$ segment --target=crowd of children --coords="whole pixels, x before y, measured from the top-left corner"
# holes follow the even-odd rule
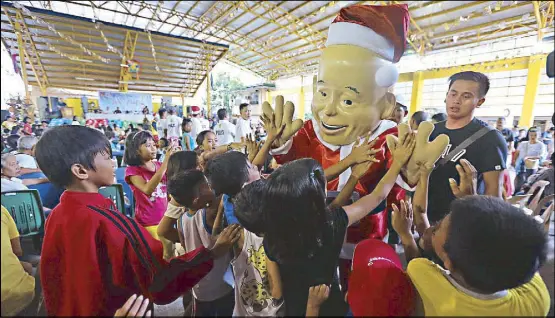
[[[40,281],[48,315],[154,315],[152,303],[167,304],[180,297],[194,316],[340,316],[411,315],[547,315],[550,299],[545,285],[537,272],[546,259],[546,237],[541,225],[521,211],[500,199],[476,195],[476,176],[471,163],[463,159],[458,169],[461,183],[451,182],[452,191],[458,199],[452,203],[449,214],[437,224],[430,225],[427,215],[428,180],[433,167],[421,165],[418,185],[412,199],[393,206],[392,225],[400,237],[409,264],[405,273],[395,249],[382,241],[364,240],[355,247],[349,285],[342,285],[338,276],[339,258],[348,227],[358,222],[386,199],[402,169],[410,158],[416,143],[414,133],[403,134],[391,150],[392,161],[386,174],[369,194],[354,202],[350,198],[359,180],[376,160],[370,140],[360,140],[351,155],[337,165],[326,170],[314,159],[301,159],[283,165],[265,178],[261,178],[260,169],[266,162],[272,143],[280,137],[284,128],[276,126],[274,118],[262,118],[268,139],[262,145],[249,136],[240,141],[217,146],[216,134],[209,130],[200,132],[194,141],[184,134],[181,144],[163,138],[158,145],[149,131],[131,131],[125,141],[125,180],[131,188],[135,201],[135,218],[131,219],[118,212],[113,202],[98,193],[99,188],[114,183],[114,169],[110,142],[101,131],[81,126],[65,126],[50,128],[37,143],[34,151],[37,163],[50,182],[67,189],[49,216],[46,226],[40,264]],[[327,204],[327,183],[350,167],[351,177],[331,204]],[[164,146],[164,157],[156,161],[159,146]],[[12,158],[2,157],[2,173],[7,165]],[[183,121],[184,132],[191,122]]]

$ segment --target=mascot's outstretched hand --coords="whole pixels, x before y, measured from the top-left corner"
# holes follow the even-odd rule
[[[430,122],[423,122],[419,125],[416,137],[416,145],[413,153],[406,166],[403,170],[403,174],[410,185],[416,185],[420,176],[421,167],[424,166],[433,167],[444,151],[449,143],[449,137],[446,135],[439,135],[434,141],[430,142],[429,138],[435,126]],[[389,149],[394,149],[398,141],[397,137],[389,134],[386,138]],[[409,126],[405,124],[400,124],[398,127],[398,135],[402,136],[410,132],[411,130]]]
[[[279,147],[283,145],[296,134],[296,132],[302,128],[303,124],[303,119],[297,119],[293,121],[293,116],[295,108],[293,103],[289,101],[284,104],[284,100],[283,96],[279,95],[276,98],[275,111],[268,102],[264,102],[262,106],[263,114],[267,119],[272,119],[275,115],[275,123],[276,127],[280,127],[285,124],[285,127],[281,136],[274,144],[275,147]]]

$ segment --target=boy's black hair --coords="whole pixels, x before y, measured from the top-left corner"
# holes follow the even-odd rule
[[[232,151],[217,156],[208,161],[204,169],[204,172],[217,196],[224,194],[231,196],[233,196],[240,192],[242,187],[248,180],[248,159],[246,155],[240,152]]]
[[[71,166],[78,163],[87,169],[95,170],[94,161],[98,153],[106,153],[112,155],[110,142],[103,133],[97,130],[83,126],[72,125],[53,127],[45,132],[36,145],[35,150],[35,157],[39,167],[49,180],[52,183],[60,187],[69,187],[73,181],[73,175],[71,171]]]
[[[30,117],[26,116],[23,118],[23,123],[26,123],[27,119],[30,119]]]
[[[198,197],[198,188],[200,183],[205,181],[205,176],[201,171],[194,169],[189,169],[191,170],[181,171],[176,173],[169,178],[167,185],[167,193],[172,196],[173,199],[182,206],[189,207],[193,204],[194,199]]]
[[[159,109],[158,113],[160,117],[161,119],[163,115],[163,114],[167,112],[168,111],[164,108],[160,108],[162,109]]]
[[[241,111],[245,108],[249,106],[249,104],[247,103],[241,103],[239,109],[240,107],[240,111]]]
[[[257,234],[262,234],[265,232],[264,227],[265,223],[263,217],[262,208],[263,196],[265,192],[265,187],[266,179],[259,179],[245,186],[233,199],[234,209],[234,213],[241,225],[248,231]]]
[[[432,116],[432,120],[437,121],[435,122],[440,122],[448,120],[447,119],[447,115],[444,113],[437,113]]]
[[[489,90],[490,86],[490,82],[488,77],[484,74],[479,72],[469,71],[464,71],[451,75],[448,80],[449,82],[449,90],[453,83],[458,80],[462,80],[471,81],[475,82],[479,84],[479,97],[481,98],[485,97]]]
[[[189,124],[187,123],[192,123],[192,120],[189,118],[183,118],[182,125]]]
[[[224,120],[227,116],[227,110],[224,108],[217,110],[217,115],[219,120]]]
[[[159,141],[164,142],[164,146],[161,146],[161,148],[167,147],[169,144],[169,142],[167,138],[162,137],[162,138],[159,139]]]
[[[424,111],[416,111],[411,117],[412,121],[413,119],[417,127],[423,122],[426,121],[428,121],[429,117],[429,113],[428,113]]]
[[[169,159],[166,172],[167,177],[170,178],[174,175],[181,171],[185,171],[191,169],[196,169],[198,165],[198,159],[197,154],[193,151],[179,151],[172,154]]]
[[[484,293],[492,293],[517,287],[528,282],[543,264],[546,258],[546,237],[542,225],[518,208],[498,198],[487,196],[468,196],[451,202],[450,224],[444,248],[455,269],[462,275],[466,283],[473,288]]]
[[[196,139],[196,143],[198,147],[202,146],[203,143],[206,135],[207,134],[212,132],[213,133],[211,130],[204,130],[197,135]]]
[[[139,166],[143,164],[143,161],[140,156],[138,152],[141,145],[146,143],[149,140],[154,140],[154,139],[151,133],[143,130],[144,131],[133,132],[129,134],[126,140],[125,144],[124,159],[125,163],[129,166]]]
[[[6,140],[6,143],[9,148],[13,150],[17,149],[17,144],[20,137],[19,135],[9,135]]]

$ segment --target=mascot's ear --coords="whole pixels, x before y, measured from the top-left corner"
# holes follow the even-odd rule
[[[382,107],[381,119],[387,119],[394,118],[395,107],[396,105],[396,100],[395,95],[389,92],[386,92],[381,101]]]

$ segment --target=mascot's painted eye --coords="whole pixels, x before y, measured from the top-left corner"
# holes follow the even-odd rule
[[[321,91],[320,92],[320,93],[322,97],[326,97],[327,95],[325,92]]]
[[[344,100],[343,102],[346,104],[344,105],[348,105],[349,106],[353,104],[354,103],[350,100]]]

